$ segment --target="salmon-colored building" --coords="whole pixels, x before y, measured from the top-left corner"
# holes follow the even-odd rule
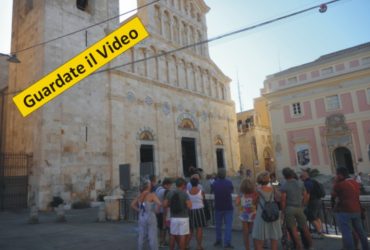
[[[275,156],[275,162],[278,170],[286,166],[290,166],[298,169],[310,167],[319,169],[322,173],[330,174],[335,173],[335,169],[340,166],[347,167],[351,173],[363,172],[370,173],[370,42],[325,55],[312,62],[288,69],[269,76],[265,80],[262,94],[268,101]]]

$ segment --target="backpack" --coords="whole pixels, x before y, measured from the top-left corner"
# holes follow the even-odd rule
[[[172,196],[170,200],[170,208],[171,214],[176,214],[181,212],[183,208],[182,207],[181,203],[180,194],[177,192],[175,192]]]
[[[319,199],[325,197],[326,193],[325,194],[325,189],[322,183],[321,183],[317,181],[312,179],[313,187],[311,192],[311,196],[312,194],[313,198],[315,198]]]
[[[279,208],[277,202],[273,199],[274,197],[273,192],[270,196],[270,198],[267,202],[265,199],[262,194],[258,191],[258,192],[260,195],[259,197],[263,199],[265,203],[264,206],[262,205],[261,200],[259,203],[262,209],[262,219],[266,222],[273,222],[278,220],[279,218]]]

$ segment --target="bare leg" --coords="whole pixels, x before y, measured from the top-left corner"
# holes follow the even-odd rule
[[[178,235],[178,240],[179,248],[180,250],[184,250],[186,249],[186,245],[187,235],[180,235],[179,237]]]
[[[271,240],[271,250],[278,250],[278,240]]]
[[[188,235],[186,235],[186,246],[188,247],[190,244],[190,242],[192,238],[193,230],[190,230]]]
[[[264,241],[262,240],[260,240],[254,239],[254,249],[257,250],[263,250],[263,245]]]
[[[176,236],[171,234],[170,237],[170,250],[174,250],[175,249],[176,237]]]
[[[244,240],[245,250],[249,250],[250,249],[249,244],[250,246],[249,241],[249,223],[247,222],[243,222],[243,238]]]
[[[314,226],[316,230],[319,234],[322,232],[322,224],[320,219],[315,219],[317,220],[312,221],[312,223]]]
[[[302,250],[302,246],[300,236],[299,238],[297,227],[295,226],[293,227],[289,230],[294,241],[296,248],[296,250]]]
[[[196,229],[196,235],[197,243],[197,247],[198,249],[202,249],[202,243],[203,233],[203,229],[200,227]]]
[[[303,231],[303,232],[305,239],[306,239],[309,246],[310,247],[312,247],[313,243],[312,242],[312,237],[309,231],[309,230],[308,226],[306,226],[302,229]]]

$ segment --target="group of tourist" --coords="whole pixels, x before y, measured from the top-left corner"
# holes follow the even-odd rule
[[[312,224],[319,238],[323,238],[322,225],[320,218],[321,198],[326,194],[322,185],[310,177],[307,171],[302,171],[299,176],[290,168],[284,168],[282,172],[284,179],[281,184],[276,182],[276,176],[266,171],[259,174],[255,184],[250,177],[242,180],[235,204],[239,211],[239,218],[242,224],[245,249],[250,249],[250,234],[253,240],[255,250],[261,250],[268,244],[268,249],[277,250],[280,240],[285,248],[286,242],[293,242],[295,249],[313,249],[312,238],[308,225]],[[171,179],[165,179],[159,187],[153,188],[153,184],[149,181],[145,182],[141,187],[139,196],[132,202],[131,207],[138,212],[139,238],[138,249],[144,249],[143,244],[147,241],[150,249],[156,249],[166,245],[167,232],[169,232],[169,246],[171,250],[175,249],[176,243],[180,250],[189,249],[189,244],[194,233],[198,250],[202,250],[203,229],[207,224],[207,205],[203,189],[199,182],[200,174],[193,174],[188,184],[182,177],[175,180],[176,190],[171,190],[172,183]],[[363,250],[368,250],[367,236],[361,222],[361,205],[359,200],[360,190],[359,184],[349,176],[347,168],[338,168],[332,192],[332,202],[338,224],[342,232],[344,249],[355,250],[359,242]],[[232,182],[226,178],[225,169],[220,169],[216,179],[212,183],[211,189],[214,195],[214,200],[216,235],[214,246],[232,250],[232,228],[234,209],[232,196],[234,189]],[[221,234],[224,225],[224,235]],[[158,228],[159,230],[159,244],[158,241]]]
[[[176,178],[175,183],[176,189],[171,190],[172,180],[168,178],[164,179],[160,186],[154,187],[155,181],[151,180],[145,181],[141,186],[139,196],[132,201],[131,207],[138,212],[138,224],[139,230],[138,249],[146,249],[144,245],[146,242],[151,250],[168,245],[166,241],[168,231],[170,235],[169,242],[170,249],[175,249],[176,243],[180,249],[183,250],[187,249],[194,232],[197,244],[197,250],[202,250],[203,229],[207,224],[207,211],[205,211],[205,197],[202,186],[199,182],[200,177],[199,174],[193,174],[188,184],[184,178]],[[159,244],[158,241],[158,230],[159,232]]]

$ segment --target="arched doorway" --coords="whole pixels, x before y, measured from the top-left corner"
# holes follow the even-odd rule
[[[339,147],[335,149],[333,153],[334,154],[333,156],[335,160],[335,164],[337,168],[340,167],[346,167],[348,170],[350,174],[354,174],[354,168],[353,164],[351,151],[348,148],[344,147]]]
[[[198,125],[197,121],[193,115],[189,113],[183,113],[177,118],[177,122],[179,131],[179,137],[181,137],[181,143],[182,165],[182,172],[185,177],[190,177],[191,173],[190,168],[192,167],[199,168],[198,155],[198,146],[200,140],[197,129]]]

